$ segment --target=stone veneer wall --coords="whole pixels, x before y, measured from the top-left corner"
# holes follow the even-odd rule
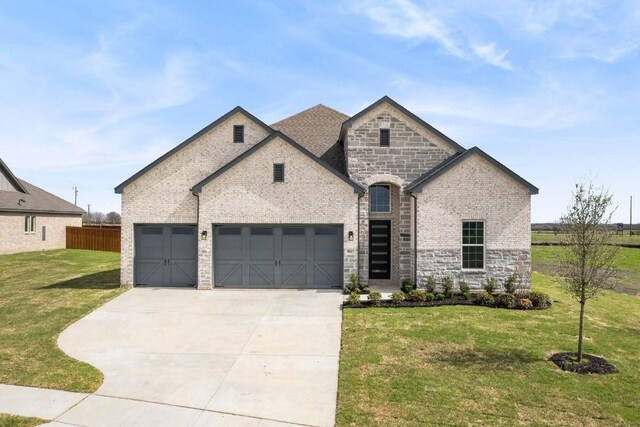
[[[66,247],[66,226],[82,226],[82,217],[69,215],[39,215],[36,213],[3,213],[0,213],[0,254],[57,249],[61,249]],[[34,234],[25,234],[24,230],[25,218],[28,215],[36,215],[36,229]],[[46,240],[42,241],[42,226],[46,227]]]
[[[167,223],[197,224],[197,199],[190,191],[191,187],[268,136],[269,132],[241,113],[237,113],[153,168],[126,187],[121,198],[122,208],[121,285],[132,286],[134,279],[134,250],[133,237],[134,224]],[[233,143],[233,125],[245,125],[245,143]]]
[[[493,276],[502,281],[516,271],[521,273],[526,287],[530,281],[530,191],[493,165],[478,154],[474,154],[425,186],[417,196],[418,202],[417,220],[418,224],[418,286],[424,286],[426,277],[432,275],[438,278],[449,275],[458,279],[463,278],[473,287],[479,288],[487,276]],[[481,271],[462,270],[461,240],[463,220],[483,220],[485,224],[485,269]]]
[[[436,135],[388,104],[383,104],[356,120],[348,130],[345,147],[349,176],[368,189],[361,201],[360,214],[360,243],[359,248],[360,268],[359,275],[362,283],[368,284],[369,240],[368,231],[369,219],[392,219],[392,283],[399,284],[404,280],[413,280],[414,265],[413,240],[413,202],[411,197],[404,192],[405,187],[419,176],[431,169],[455,153],[455,149]],[[369,214],[368,187],[374,184],[391,184],[392,193],[391,214]],[[382,127],[390,129],[390,147],[379,147],[379,131]]]
[[[357,236],[358,195],[352,187],[280,138],[276,138],[205,186],[200,196],[200,232],[206,230],[209,236],[213,236],[212,224],[330,224],[343,226],[343,277],[346,284],[350,275],[357,271],[357,241],[348,241],[348,234],[351,230]],[[199,288],[210,288],[213,284],[213,272],[214,246],[211,239],[199,240]],[[283,163],[285,167],[285,183],[273,183],[273,163]]]

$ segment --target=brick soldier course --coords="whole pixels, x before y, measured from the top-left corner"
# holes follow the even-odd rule
[[[530,198],[538,189],[477,148],[467,150],[388,97],[384,97],[351,118],[321,104],[269,126],[238,106],[117,187],[115,191],[122,194],[122,286],[134,286],[134,225],[139,224],[196,224],[199,235],[213,236],[213,225],[236,224],[317,224],[340,225],[343,231],[342,282],[347,283],[351,274],[357,272],[362,283],[398,285],[406,279],[423,286],[427,276],[464,278],[475,288],[488,276],[504,279],[514,272],[522,273],[527,284],[530,270]],[[391,262],[389,279],[369,280],[369,221],[380,219],[391,221]],[[462,221],[482,221],[485,226],[483,268],[471,270],[462,267]],[[215,287],[213,239],[198,239],[197,250],[197,285],[201,290]],[[377,183],[390,186],[389,213],[370,212],[369,188]],[[274,183],[272,165],[285,164],[285,182]],[[234,126],[244,125],[244,142],[233,142]],[[380,145],[380,129],[389,129],[389,147]]]

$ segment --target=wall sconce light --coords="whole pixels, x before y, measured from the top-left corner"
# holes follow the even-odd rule
[[[207,234],[208,234],[207,230],[203,230],[201,233],[201,240],[206,240],[207,238]]]
[[[349,241],[353,241],[354,239],[354,235],[353,231],[349,231],[348,234],[348,239]]]

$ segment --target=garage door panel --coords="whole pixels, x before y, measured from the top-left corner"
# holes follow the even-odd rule
[[[337,286],[341,284],[338,281],[342,274],[340,265],[335,263],[328,264],[326,263],[314,263],[314,286],[322,287],[331,286]]]
[[[171,241],[170,245],[171,259],[188,260],[195,260],[197,257],[197,246],[195,234],[197,230],[193,227],[173,227],[172,230]]]
[[[154,261],[148,261],[144,260],[137,263],[137,283],[152,285],[162,285],[164,282],[164,261],[160,262]]]
[[[342,259],[342,253],[340,244],[342,237],[338,235],[339,230],[335,227],[331,228],[327,227],[318,227],[315,229],[314,248],[314,259],[318,261],[338,261]]]
[[[281,266],[282,276],[282,284],[288,286],[307,286],[307,266],[306,260],[304,263],[294,262],[290,263],[286,263],[283,261]]]
[[[243,284],[242,277],[242,263],[227,263],[221,262],[217,264],[215,271],[215,283],[223,286],[227,285],[232,286],[238,286]]]
[[[249,284],[259,286],[275,286],[275,266],[271,264],[257,263],[251,263],[249,271]]]
[[[185,285],[194,284],[197,280],[197,267],[195,262],[191,261],[178,261],[172,260],[170,266],[171,266],[170,273],[170,283],[174,286],[181,286]]]
[[[164,259],[164,244],[163,227],[144,227],[139,231],[137,238],[139,239],[138,256],[143,259]]]

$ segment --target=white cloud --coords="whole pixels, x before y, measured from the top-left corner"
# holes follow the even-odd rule
[[[510,61],[506,59],[507,54],[509,50],[503,50],[498,52],[494,43],[480,45],[478,44],[472,44],[472,49],[476,56],[477,56],[485,62],[494,66],[502,68],[506,70],[512,70],[513,67]]]

